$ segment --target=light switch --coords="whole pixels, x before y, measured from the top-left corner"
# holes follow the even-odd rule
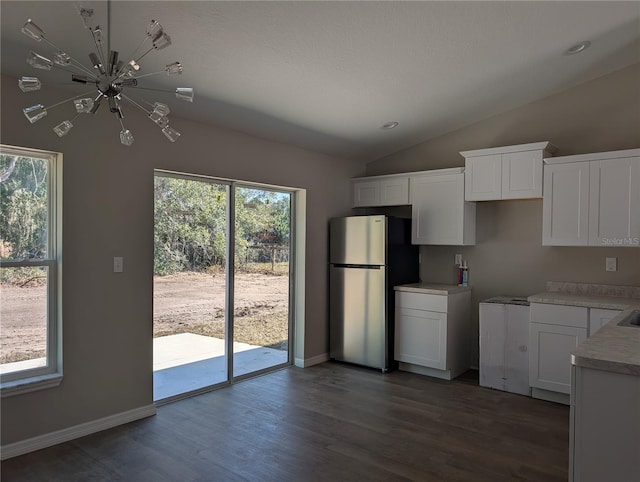
[[[116,273],[122,273],[123,271],[123,257],[114,257],[113,260],[113,272]]]
[[[606,260],[606,271],[610,271],[613,272],[617,271],[617,258],[613,257],[607,257]]]

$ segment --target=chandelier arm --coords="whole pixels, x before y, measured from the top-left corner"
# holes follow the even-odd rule
[[[83,93],[66,99],[56,103],[50,106],[45,106],[44,109],[49,110],[54,108],[69,101],[74,100],[83,96],[90,94],[95,91],[91,90],[93,91],[85,92]]]
[[[103,66],[107,65],[106,64],[105,58],[102,46],[100,44],[97,40],[95,34],[94,30],[90,30],[91,34],[94,44],[96,47],[97,53]]]
[[[162,70],[164,71],[159,71],[157,72],[144,74],[139,76],[138,76],[133,77],[137,80],[147,77],[164,73],[166,73],[166,71]]]
[[[152,113],[151,112],[143,107],[132,99],[125,95],[126,94],[121,94],[122,98],[126,100],[132,104],[137,107],[148,115]]]
[[[74,65],[70,65],[70,67],[75,68],[82,72],[86,74],[89,74],[93,82],[99,82],[99,80],[94,74],[94,73],[87,69],[81,69]],[[52,68],[55,68],[59,70],[73,74],[74,74],[74,72],[68,69],[58,65],[52,64]]]
[[[107,52],[111,53],[111,4],[111,0],[108,0],[107,3]]]
[[[146,87],[134,86],[130,86],[134,89],[139,90],[144,90],[161,92],[170,93],[175,93],[175,90],[171,90],[157,89]]]
[[[84,73],[89,74],[91,78],[95,79],[95,82],[99,80],[95,75],[93,71],[92,71],[82,64],[74,59],[71,59],[75,61],[77,65],[72,65],[72,67],[74,67],[80,71]]]
[[[93,77],[93,72],[86,68],[83,64],[73,57],[69,56],[69,61],[73,61],[77,64],[76,67],[84,70],[85,73],[90,73]],[[48,44],[57,50],[61,52],[64,52],[64,50],[43,36],[41,38]]]
[[[148,54],[154,50],[154,47],[152,47],[148,50],[141,56],[135,61],[137,63]]]
[[[134,58],[135,54],[139,53],[138,52],[147,41],[149,38],[149,36],[145,35],[144,39],[142,41],[136,48],[127,58],[132,59]]]

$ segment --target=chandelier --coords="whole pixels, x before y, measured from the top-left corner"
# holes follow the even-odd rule
[[[135,101],[128,95],[134,89],[165,91],[161,89],[148,89],[138,85],[141,79],[160,74],[179,75],[183,73],[183,65],[179,62],[168,63],[163,71],[148,73],[142,73],[140,62],[148,53],[161,50],[171,45],[171,39],[158,21],[152,19],[147,28],[145,37],[134,51],[122,61],[119,57],[119,52],[110,49],[110,30],[105,37],[100,26],[94,23],[94,10],[75,5],[77,10],[90,35],[95,51],[88,54],[92,67],[87,67],[64,51],[48,39],[45,32],[30,19],[24,24],[22,31],[25,35],[38,42],[44,42],[55,50],[50,59],[31,50],[27,58],[27,63],[37,69],[49,71],[53,68],[70,72],[72,82],[93,87],[92,90],[47,106],[38,103],[23,109],[24,114],[31,124],[45,117],[50,109],[72,101],[77,115],[70,120],[64,120],[52,129],[60,137],[67,135],[74,125],[75,119],[84,114],[95,114],[104,102],[108,105],[110,112],[114,114],[120,124],[120,142],[126,146],[131,146],[134,141],[133,133],[124,126],[121,104],[125,102],[144,112],[146,116],[159,126],[162,132],[171,142],[175,142],[181,134],[170,126],[168,117],[170,110],[166,104],[158,102]],[[25,93],[40,90],[42,84],[37,77],[28,76],[18,79],[19,88]],[[179,87],[175,89],[175,98],[193,103],[193,88]],[[110,29],[110,1],[108,3],[108,29]]]

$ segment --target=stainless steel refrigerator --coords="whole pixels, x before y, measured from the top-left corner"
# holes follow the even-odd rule
[[[379,215],[366,216],[355,216],[331,219],[329,229],[329,277],[330,357],[337,360],[380,369],[386,372],[394,365],[393,349],[394,343],[394,299],[393,286],[419,281],[418,247],[411,245],[411,231],[410,220]]]

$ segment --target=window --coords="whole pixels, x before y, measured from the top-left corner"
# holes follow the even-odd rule
[[[61,154],[1,145],[0,150],[0,382],[2,397],[57,385],[61,380],[60,298],[59,293],[61,270],[60,262],[61,242]]]

